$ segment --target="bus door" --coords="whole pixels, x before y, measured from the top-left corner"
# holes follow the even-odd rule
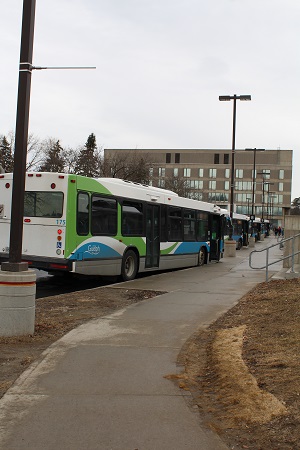
[[[146,255],[145,266],[146,268],[159,267],[160,245],[160,231],[159,220],[160,210],[159,205],[147,204],[146,209]]]
[[[209,217],[209,226],[210,234],[209,238],[210,242],[210,260],[215,260],[219,261],[220,257],[221,232],[222,224],[222,217],[220,216],[211,214]]]

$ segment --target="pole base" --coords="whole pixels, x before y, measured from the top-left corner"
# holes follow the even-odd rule
[[[32,334],[34,333],[35,318],[35,304],[36,282],[36,273],[32,270],[17,272],[0,271],[0,336],[20,336]]]

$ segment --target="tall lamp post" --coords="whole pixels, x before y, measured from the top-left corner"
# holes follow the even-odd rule
[[[235,168],[235,143],[236,121],[236,100],[247,101],[251,101],[251,95],[228,95],[226,96],[219,96],[219,101],[229,101],[233,100],[233,125],[232,142],[232,146],[231,169],[231,179],[230,202],[230,215],[231,219],[233,218],[234,202],[234,190],[235,176],[234,172]],[[230,232],[229,239],[232,240],[232,226]]]
[[[265,176],[270,175],[270,172],[266,171],[262,171],[264,172],[258,172],[258,175],[262,175],[262,217],[260,218],[264,219],[264,214],[265,196],[265,185],[272,184],[274,184],[266,181],[265,180]]]
[[[256,152],[259,151],[265,151],[265,149],[250,148],[246,148],[245,151],[252,151],[253,153],[253,164],[252,183],[252,202],[251,215],[250,220],[251,218],[251,234],[253,234],[253,222],[255,219],[254,202],[255,204],[255,190],[256,170]]]

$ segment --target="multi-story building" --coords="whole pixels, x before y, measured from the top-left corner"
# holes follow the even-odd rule
[[[291,204],[292,162],[293,150],[263,150],[258,149],[236,150],[234,161],[234,189],[231,185],[232,151],[217,149],[149,149],[145,150],[129,149],[105,149],[105,156],[122,155],[134,152],[136,156],[141,155],[147,155],[148,161],[150,157],[149,183],[161,187],[170,187],[176,178],[184,183],[185,191],[188,197],[214,203],[229,210],[231,201],[231,194],[233,190],[233,198],[234,210],[239,213],[250,214],[268,219],[275,224],[284,225],[284,217]]]

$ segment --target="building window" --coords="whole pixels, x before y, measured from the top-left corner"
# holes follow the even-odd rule
[[[203,181],[201,180],[190,180],[190,187],[193,189],[203,189]]]
[[[240,178],[239,179],[243,178],[243,169],[236,169],[236,178]]]
[[[284,179],[284,169],[280,169],[279,172],[279,179]]]
[[[230,169],[225,169],[225,178],[230,178]]]
[[[214,164],[219,164],[219,156],[221,155],[217,154],[214,154]]]
[[[171,163],[171,153],[166,153],[166,163]]]
[[[284,188],[283,190],[283,182],[279,182],[278,186],[278,190],[281,192],[283,192]]]
[[[175,153],[175,163],[180,163],[180,153]]]
[[[184,177],[190,177],[191,175],[191,169],[189,168],[184,168]]]
[[[212,192],[208,194],[208,201],[211,202],[228,202],[228,194],[226,193]]]
[[[158,173],[159,177],[165,177],[165,168],[158,168]]]
[[[217,169],[209,169],[209,178],[216,178],[217,174]]]
[[[225,190],[229,190],[230,186],[230,185],[229,181],[225,181],[224,184],[224,188]]]
[[[149,177],[152,178],[153,176],[153,168],[149,168]]]
[[[165,180],[163,179],[159,179],[158,182],[158,187],[164,188],[165,186]]]
[[[201,178],[204,176],[204,169],[202,168],[200,168],[198,172],[198,177]]]
[[[269,179],[270,179],[270,170],[268,169],[264,169],[262,170],[263,178],[264,180]]]
[[[196,200],[202,200],[203,198],[203,193],[201,192],[189,192],[187,195],[188,198]]]
[[[216,188],[216,181],[209,181],[209,189],[211,190],[215,190]]]
[[[224,154],[224,164],[229,164],[229,154]]]
[[[173,175],[174,177],[178,177],[179,172],[178,168],[174,168],[173,171]]]

